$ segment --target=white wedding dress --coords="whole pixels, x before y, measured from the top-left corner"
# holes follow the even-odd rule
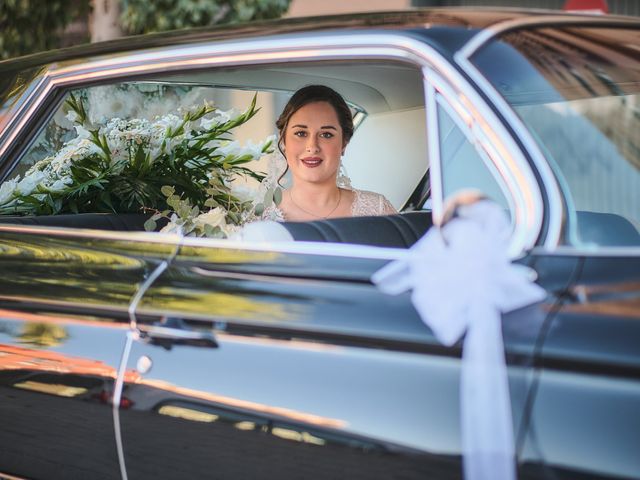
[[[397,210],[393,206],[383,195],[373,192],[364,190],[352,189],[355,195],[351,208],[351,216],[355,217],[368,216],[376,216],[396,214]],[[269,208],[265,209],[261,219],[282,222],[287,221],[285,214],[280,208],[272,204]]]

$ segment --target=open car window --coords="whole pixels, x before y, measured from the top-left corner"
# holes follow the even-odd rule
[[[156,231],[180,208],[186,207],[171,197],[184,198],[190,180],[211,177],[204,156],[215,156],[217,165],[224,173],[213,180],[227,182],[238,199],[259,204],[274,201],[273,193],[261,188],[260,181],[265,175],[278,178],[283,187],[291,180],[286,176],[279,178],[285,164],[275,145],[275,121],[291,94],[300,87],[313,83],[327,85],[342,93],[352,110],[356,131],[342,160],[354,188],[382,193],[399,210],[405,205],[427,172],[425,111],[421,71],[416,67],[392,62],[337,64],[322,62],[185,72],[70,88],[57,98],[57,104],[5,179],[0,208],[5,220],[7,215],[26,215],[32,218],[84,214],[111,215],[125,220],[124,229],[143,229],[149,215],[164,213],[155,226]],[[202,176],[170,175],[160,166],[181,161],[183,168],[201,168]],[[210,202],[205,196],[197,200],[192,196],[188,206],[201,212],[225,204],[219,197]],[[109,223],[84,225],[78,216],[56,226],[111,228]],[[217,123],[232,124],[213,135],[201,133]],[[250,118],[238,119],[252,107]],[[210,109],[200,116],[199,109]],[[10,201],[19,196],[22,202]]]

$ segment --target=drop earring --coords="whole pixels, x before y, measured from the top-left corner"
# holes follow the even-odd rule
[[[337,178],[336,179],[336,183],[339,188],[343,188],[345,189],[352,190],[351,180],[344,166],[342,159],[340,161]]]

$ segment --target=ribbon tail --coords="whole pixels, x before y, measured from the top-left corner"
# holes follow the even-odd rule
[[[463,361],[461,379],[461,417],[465,480],[515,480],[516,476],[512,416],[507,373],[501,327],[501,317],[499,311],[485,301],[475,301],[469,314],[474,320],[466,334],[463,351]]]

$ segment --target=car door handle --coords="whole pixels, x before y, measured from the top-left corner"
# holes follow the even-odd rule
[[[200,347],[217,348],[218,343],[213,332],[209,331],[199,331],[191,329],[182,319],[173,317],[163,317],[160,322],[150,325],[139,325],[140,338],[145,341],[152,344],[161,346],[169,350],[173,345],[184,345]]]

